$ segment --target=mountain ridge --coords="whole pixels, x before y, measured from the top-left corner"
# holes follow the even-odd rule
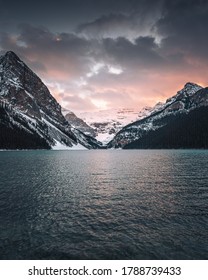
[[[1,132],[0,139],[0,149],[9,147],[15,150],[15,138],[18,143],[17,149],[27,148],[68,149],[79,149],[128,148],[139,148],[169,147],[174,148],[174,143],[169,139],[168,132],[175,131],[176,134],[179,133],[178,138],[183,134],[183,130],[180,125],[177,125],[177,120],[190,128],[188,121],[192,122],[197,130],[197,122],[193,119],[200,116],[204,119],[206,115],[206,111],[208,104],[208,87],[204,88],[194,83],[189,82],[173,96],[167,99],[165,103],[158,102],[154,107],[146,107],[139,111],[127,109],[121,109],[115,110],[117,118],[104,115],[99,111],[100,119],[92,119],[90,124],[83,119],[76,116],[73,112],[64,110],[51,94],[46,86],[36,74],[13,52],[10,51],[0,57],[0,128]],[[113,138],[107,144],[106,140],[103,144],[94,138],[102,136],[107,137],[106,139]],[[200,124],[198,133],[205,137]],[[205,132],[207,128],[206,122],[203,122]],[[193,134],[189,128],[187,136]],[[161,139],[160,134],[165,136],[166,140]],[[186,140],[187,145],[191,145],[189,140]],[[177,147],[180,147],[180,143],[175,142]],[[204,147],[207,147],[206,141],[204,139]],[[129,120],[131,122],[126,125],[124,124]],[[106,118],[100,122],[102,116]],[[181,142],[181,147],[186,144]],[[11,140],[12,131],[14,136]],[[132,120],[135,116],[136,120]]]
[[[153,138],[154,136],[152,132],[155,131],[159,132],[162,127],[169,125],[169,119],[174,118],[179,114],[189,114],[193,110],[204,106],[208,106],[208,92],[207,88],[203,88],[197,84],[188,82],[185,85],[183,89],[177,92],[177,94],[167,99],[165,103],[159,105],[157,109],[152,111],[151,114],[142,119],[127,125],[120,131],[116,135],[113,140],[108,143],[107,148],[119,148],[132,147],[131,142],[139,141],[143,147],[142,138],[145,142],[145,137],[151,132]],[[151,146],[148,147],[151,148]]]
[[[37,136],[44,140],[49,147],[53,149],[57,146],[62,147],[60,146],[71,148],[81,147],[89,149],[94,148],[99,148],[100,144],[92,137],[86,136],[81,132],[72,127],[62,114],[60,105],[50,93],[47,87],[35,73],[13,52],[9,51],[4,55],[0,57],[0,98],[2,110],[2,114],[4,114],[4,132],[7,121],[8,132],[11,127],[11,123],[13,124],[13,128],[18,127],[26,131],[29,123],[30,129],[29,133]],[[0,125],[3,127],[2,121],[0,119]]]

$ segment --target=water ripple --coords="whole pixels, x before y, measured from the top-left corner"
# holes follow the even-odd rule
[[[208,223],[208,151],[154,151],[93,151],[59,152],[48,151],[1,153],[0,170],[0,247],[2,259],[208,259],[208,243],[207,239]]]

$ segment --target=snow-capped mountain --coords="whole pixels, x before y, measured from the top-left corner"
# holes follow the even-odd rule
[[[94,129],[90,126],[83,120],[82,119],[77,117],[73,112],[64,108],[62,108],[62,113],[65,117],[65,118],[71,125],[73,127],[79,130],[87,135],[88,135],[95,138],[97,135]]]
[[[62,108],[62,112],[66,119],[70,122],[73,127],[75,127],[86,134],[96,138],[97,140],[101,142],[105,145],[110,142],[119,131],[124,127],[129,124],[148,116],[154,111],[158,110],[164,104],[160,102],[153,107],[146,106],[141,110],[133,108],[122,108],[118,109],[102,110],[95,112],[85,112],[79,113],[79,117],[69,110]]]
[[[125,108],[106,110],[101,110],[97,112],[85,112],[79,113],[79,117],[69,110],[62,107],[62,112],[66,119],[71,125],[84,133],[93,137],[105,145],[114,138],[117,132],[119,132],[122,128],[128,124],[136,121],[150,115],[152,111],[156,111],[157,109],[163,103],[159,103],[154,107],[145,107],[140,111],[136,109],[130,108]]]
[[[200,120],[195,117],[202,115],[204,118],[206,113],[208,116],[208,88],[203,88],[195,83],[187,83],[182,90],[178,91],[176,95],[170,98],[164,103],[159,103],[153,108],[149,110],[145,117],[133,123],[129,124],[119,131],[113,139],[108,144],[108,148],[119,148],[117,147],[126,148],[169,148],[167,147],[174,148],[174,143],[177,143],[177,147],[186,147],[190,141],[191,133],[193,137],[193,131],[191,132],[190,126],[191,124],[190,119],[195,125],[195,135],[198,128],[202,129],[200,124]],[[181,141],[181,145],[179,142],[180,134],[185,136],[186,140]],[[176,127],[178,135],[171,135],[174,130],[176,134]],[[205,125],[204,130],[208,131],[207,125]],[[208,140],[206,140],[204,145],[208,145]],[[184,123],[184,127],[178,126]],[[205,136],[201,136],[200,144],[202,139]],[[194,147],[198,147],[196,142]],[[199,145],[203,148],[203,143]],[[176,141],[173,143],[173,138]],[[190,131],[187,131],[188,127]]]
[[[22,61],[19,58],[16,54],[11,51],[0,57],[0,106],[1,110],[0,121],[0,127],[4,133],[0,137],[0,148],[50,148],[54,149],[67,148],[95,148],[99,147],[99,143],[93,138],[88,136],[72,127],[62,114],[61,107],[38,76]],[[11,132],[16,132],[12,135],[17,137],[10,138]]]
[[[105,145],[110,142],[121,129],[127,125],[136,121],[144,118],[148,116],[153,112],[156,112],[164,104],[160,102],[153,107],[146,106],[141,110],[133,108],[125,108],[105,110],[101,110],[97,112],[88,112],[80,113],[80,117],[95,131],[95,138],[100,141]],[[81,127],[80,126],[80,130],[84,132]]]
[[[47,88],[37,75],[24,64],[14,52],[8,52],[0,58],[0,149],[80,149],[105,148],[99,141],[102,141],[109,148],[153,148],[208,147],[208,128],[207,124],[208,112],[208,88],[203,88],[197,84],[187,83],[182,90],[178,91],[177,94],[170,98],[164,103],[158,103],[153,107],[146,107],[140,111],[133,109],[105,110],[91,113],[87,112],[81,114],[77,116],[71,111],[62,109],[58,103],[52,96]]]
[[[93,129],[96,135],[96,139],[104,144],[107,144],[116,134],[119,131],[126,125],[139,119],[142,117],[146,116],[151,108],[147,107],[140,112],[139,111],[139,110],[129,108],[125,108],[106,110],[101,110],[97,112],[84,112],[79,114],[79,117]]]

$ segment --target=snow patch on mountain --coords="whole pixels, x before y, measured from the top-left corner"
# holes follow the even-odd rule
[[[182,90],[178,91],[176,95],[168,99],[167,99],[166,103],[157,103],[154,107],[149,109],[146,114],[134,123],[129,124],[119,131],[116,135],[108,145],[109,148],[114,147],[123,147],[126,145],[139,139],[145,135],[150,131],[156,130],[160,128],[166,124],[170,116],[174,117],[176,115],[180,113],[188,113],[192,110],[199,106],[207,106],[207,98],[203,98],[203,94],[198,96],[195,95],[202,90],[202,87],[196,84],[190,82],[186,84]]]
[[[148,114],[148,109],[150,108],[146,108],[141,111],[137,110],[138,109],[126,108],[119,108],[121,109],[102,110],[95,112],[84,112],[79,114],[78,116],[82,119],[91,127],[95,130],[96,135],[96,139],[104,144],[104,145],[111,141],[117,132],[123,128],[124,126],[137,120],[143,117],[147,114]]]
[[[34,135],[34,137],[28,135],[28,139],[35,139],[38,133],[38,135],[41,145],[50,147],[52,148],[60,144],[70,147],[79,147],[84,146],[89,149],[94,148],[99,148],[99,144],[91,137],[82,133],[77,130],[72,131],[71,123],[66,120],[61,111],[61,106],[50,93],[48,89],[38,76],[22,62],[16,54],[11,51],[0,57],[0,104],[2,109],[2,113],[6,123],[2,124],[2,127],[8,125],[7,133],[10,133],[9,120],[16,128],[17,126],[19,130],[17,138],[21,136],[21,129],[25,130],[28,133]],[[35,142],[31,145],[35,148]],[[5,142],[3,138],[2,139],[5,147]],[[77,146],[78,142],[81,146]]]
[[[56,145],[52,146],[52,150],[87,150],[87,148],[80,144],[73,145],[72,147],[67,146],[63,144],[56,140],[55,139],[55,144]]]
[[[131,108],[122,108],[118,109],[102,110],[95,112],[84,112],[75,114],[70,110],[62,108],[62,112],[65,117],[73,127],[83,132],[88,135],[90,135],[96,138],[96,140],[102,142],[103,145],[105,145],[113,139],[116,134],[124,127],[130,123],[132,123],[136,121],[144,118],[161,109],[164,104],[160,102],[153,107],[146,106],[142,110]]]

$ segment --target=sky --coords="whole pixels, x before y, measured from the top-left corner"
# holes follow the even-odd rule
[[[101,109],[130,108],[140,109],[146,106],[152,106],[161,101],[163,102],[182,88],[186,82],[193,82],[204,86],[208,86],[208,0],[83,0],[35,1],[21,0],[17,1],[5,0],[0,1],[0,54],[12,50],[39,76],[48,87],[51,93],[62,106],[75,112],[96,111]]]

